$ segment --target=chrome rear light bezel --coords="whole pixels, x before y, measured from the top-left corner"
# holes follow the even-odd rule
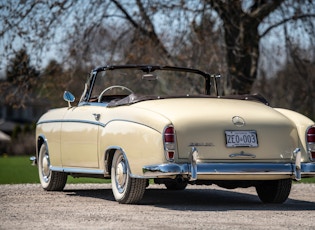
[[[174,162],[177,155],[177,150],[176,137],[176,133],[175,129],[173,125],[169,125],[164,127],[162,138],[163,138],[163,142],[164,152],[166,160],[170,162]],[[173,130],[173,136],[174,134],[173,142],[166,142],[165,137],[165,133],[168,128],[172,128]],[[167,154],[172,152],[173,154],[173,158],[169,158],[169,154]]]
[[[309,130],[311,129],[315,129],[315,125],[311,125],[313,126],[309,126],[306,131],[305,136],[306,142],[306,146],[307,152],[309,156],[309,158],[311,161],[315,161],[315,158],[312,157],[312,153],[315,153],[315,142],[308,142],[308,135],[315,135],[315,134],[308,134]]]

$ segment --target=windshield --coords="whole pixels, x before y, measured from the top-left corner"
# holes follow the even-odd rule
[[[94,85],[93,90],[91,94],[91,98],[99,97],[99,96],[104,90],[108,88],[107,92],[104,92],[108,95],[125,94],[130,94],[131,90],[133,94],[148,95],[152,95],[164,97],[165,96],[197,95],[205,95],[205,77],[199,74],[189,72],[165,70],[156,70],[149,73],[139,69],[115,69],[111,70],[101,71],[97,74]],[[125,86],[123,87],[110,87],[112,86]],[[131,89],[127,90],[126,88]]]

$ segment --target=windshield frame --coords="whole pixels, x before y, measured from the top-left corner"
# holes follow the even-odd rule
[[[87,102],[90,100],[96,80],[98,73],[103,71],[121,69],[134,69],[141,70],[145,73],[151,73],[155,71],[156,70],[160,70],[175,71],[193,73],[200,75],[205,79],[205,95],[210,95],[211,85],[211,76],[212,78],[213,76],[215,80],[216,75],[211,75],[208,73],[197,69],[182,67],[168,66],[146,65],[106,65],[108,66],[99,67],[91,71],[90,76],[87,82],[87,88],[85,92],[83,94],[80,102],[84,102],[83,101]],[[215,92],[217,95],[217,89],[216,85],[214,88],[216,92]]]

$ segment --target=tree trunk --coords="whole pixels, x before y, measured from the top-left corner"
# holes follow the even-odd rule
[[[259,53],[259,42],[258,25],[257,23],[253,23],[251,19],[247,17],[246,19],[245,17],[239,20],[237,26],[226,23],[224,23],[225,39],[227,55],[227,61],[230,85],[232,94],[245,94],[250,93],[252,86],[256,79],[257,73]]]
[[[252,6],[247,6],[246,10],[243,9],[241,0],[228,1],[220,0],[209,0],[207,1],[218,14],[223,22],[227,57],[229,87],[232,94],[245,94],[250,93],[253,85],[257,77],[257,73],[259,54],[259,46],[260,36],[258,31],[258,27],[265,17],[266,17],[280,5],[285,0],[280,0],[266,1],[268,0],[253,1]]]

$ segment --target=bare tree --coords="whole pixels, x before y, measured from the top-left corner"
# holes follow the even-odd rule
[[[303,11],[303,6],[307,5],[307,1],[298,1],[300,5],[292,6],[294,2],[290,1],[281,0],[267,1],[269,0],[249,1],[244,1],[206,0],[218,13],[223,23],[227,56],[226,58],[231,82],[232,93],[246,93],[250,92],[253,84],[257,78],[258,62],[260,54],[259,43],[261,38],[269,33],[273,29],[287,22],[304,18],[313,18],[315,15],[308,12]],[[283,7],[286,7],[285,11],[288,16],[283,18],[279,21],[275,21],[267,28],[262,32],[260,32],[259,28],[263,22],[275,12],[283,3],[290,3],[291,9],[295,7],[294,11],[294,15],[290,16],[288,5],[283,4]]]
[[[6,58],[15,50],[16,44],[22,44],[34,53],[39,54],[37,61],[53,50],[57,50],[65,69],[75,69],[75,65],[85,68],[110,62],[154,63],[198,66],[214,66],[205,68],[212,71],[216,68],[222,72],[227,64],[229,85],[230,89],[225,93],[249,93],[257,77],[260,53],[260,39],[266,36],[274,29],[293,20],[308,20],[314,16],[314,2],[305,0],[272,0],[246,1],[238,0],[232,1],[222,0],[178,1],[164,0],[160,1],[154,0],[150,1],[142,0],[127,1],[109,0],[104,1],[92,0],[87,2],[70,0],[46,1],[47,0],[35,1],[27,0],[20,3],[13,1],[0,3],[1,14],[0,39],[0,45],[5,49],[3,53]],[[278,13],[282,9],[285,15]],[[205,64],[198,65],[199,60]],[[225,60],[221,58],[225,54]]]
[[[285,56],[283,65],[272,78],[267,79],[266,74],[262,74],[264,77],[258,80],[256,86],[262,92],[269,98],[272,105],[292,109],[306,115],[315,120],[315,103],[314,99],[315,95],[315,78],[314,74],[315,54],[315,26],[314,21],[308,20],[307,17],[303,17],[298,20],[292,20],[281,27],[284,35],[284,40]],[[286,9],[295,5],[289,4],[291,5],[286,5]],[[286,13],[283,8],[281,10],[284,16]],[[308,10],[313,10],[310,8],[305,8]],[[291,33],[291,31],[295,31],[295,33]]]
[[[297,55],[297,52],[299,52],[299,57],[295,57],[296,60],[288,59],[286,64],[278,71],[274,77],[270,78],[266,82],[266,77],[260,78],[255,85],[256,89],[258,89],[269,101],[272,106],[278,107],[282,107],[294,110],[299,112],[307,116],[312,119],[315,119],[315,103],[314,99],[315,95],[315,78],[313,74],[315,70],[314,65],[315,64],[314,60],[309,60],[302,58],[307,56],[308,51],[303,51],[296,47],[293,55]],[[297,61],[301,67],[297,68],[296,69],[296,65]],[[303,74],[300,73],[300,68],[304,69],[302,70]]]

